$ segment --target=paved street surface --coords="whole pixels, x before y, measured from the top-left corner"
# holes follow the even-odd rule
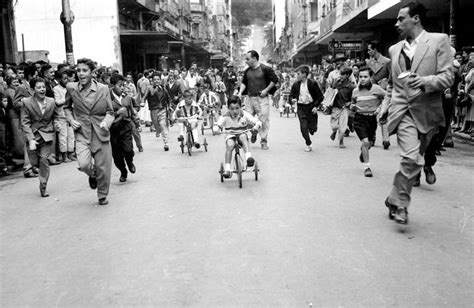
[[[473,185],[474,163],[472,145],[456,143],[456,148],[444,152],[435,168],[438,180],[434,186],[427,185],[423,178],[421,188],[414,188],[409,226],[398,226],[388,219],[384,202],[399,161],[394,137],[389,152],[382,149],[380,136],[370,154],[374,178],[364,178],[359,158],[359,142],[355,134],[346,139],[346,149],[341,149],[329,139],[329,118],[321,115],[319,129],[314,138],[314,151],[306,154],[296,118],[281,118],[273,110],[268,151],[262,151],[254,144],[252,151],[260,166],[260,180],[256,183],[251,174],[244,174],[244,189],[238,189],[236,178],[220,183],[218,169],[224,154],[223,136],[213,136],[206,130],[210,152],[199,151],[191,157],[181,153],[176,141],[177,127],[172,128],[171,152],[163,152],[162,142],[146,129],[143,135],[145,152],[136,154],[137,173],[129,176],[129,182],[119,183],[119,172],[114,167],[108,207],[96,206],[96,194],[88,186],[86,176],[76,170],[73,162],[52,167],[49,189],[50,198],[39,198],[38,179],[23,179],[20,174],[0,180],[0,245],[1,283],[0,306],[5,307],[29,305],[47,307],[82,306],[86,307],[123,306],[280,307],[358,307],[398,306],[403,307],[473,307]]]

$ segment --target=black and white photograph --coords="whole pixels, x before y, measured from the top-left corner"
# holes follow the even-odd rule
[[[474,308],[474,10],[473,0],[0,0],[0,307],[450,307]]]

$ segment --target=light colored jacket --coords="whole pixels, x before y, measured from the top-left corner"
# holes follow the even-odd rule
[[[454,83],[454,74],[452,60],[452,56],[448,36],[440,33],[430,33],[425,31],[421,36],[412,60],[411,71],[417,74],[425,81],[426,85],[421,94],[417,96],[413,99],[409,99],[405,90],[403,82],[397,78],[403,71],[401,64],[404,60],[401,52],[405,41],[401,41],[390,47],[389,52],[391,60],[391,73],[386,95],[383,103],[382,112],[388,109],[388,127],[390,134],[394,134],[402,118],[409,112],[413,118],[417,129],[421,134],[426,134],[444,124],[444,115],[442,107],[442,99],[443,91]]]

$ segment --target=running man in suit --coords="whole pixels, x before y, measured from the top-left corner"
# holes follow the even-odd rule
[[[410,204],[410,194],[417,175],[423,166],[423,156],[426,148],[439,126],[444,126],[444,117],[442,105],[442,96],[445,89],[451,86],[454,80],[452,61],[448,35],[439,33],[430,33],[424,30],[423,25],[426,15],[426,9],[422,4],[408,3],[401,8],[398,14],[396,28],[405,39],[390,47],[389,52],[391,60],[391,72],[386,96],[383,103],[382,114],[388,112],[388,129],[390,134],[396,134],[401,157],[402,157],[399,170],[395,175],[392,191],[384,202],[389,209],[389,218],[400,224],[408,224],[408,208]]]
[[[79,169],[89,176],[89,184],[92,189],[98,188],[97,193],[100,205],[104,205],[108,204],[107,196],[109,192],[112,158],[109,129],[114,120],[114,112],[108,87],[99,83],[92,79],[92,72],[95,68],[95,64],[92,60],[83,58],[77,61],[77,71],[79,82],[72,82],[67,84],[66,102],[64,109],[68,120],[75,132],[77,158]]]

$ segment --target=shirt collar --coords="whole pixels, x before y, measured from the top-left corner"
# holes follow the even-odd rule
[[[418,44],[420,42],[421,38],[426,31],[424,30],[422,30],[418,36],[413,40],[412,40],[411,44],[406,38],[405,40],[405,44],[407,45]]]
[[[97,90],[97,81],[93,79],[92,78],[91,83],[89,87],[90,90],[96,92]],[[84,88],[78,81],[78,90],[83,92]]]

